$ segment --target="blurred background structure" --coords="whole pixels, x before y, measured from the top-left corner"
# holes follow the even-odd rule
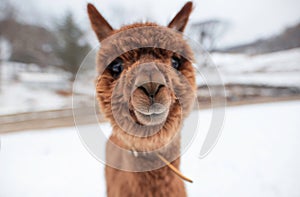
[[[79,108],[89,107],[94,104],[93,78],[95,70],[84,70],[86,77],[78,79],[81,84],[81,91],[73,92],[72,86],[81,63],[89,51],[98,46],[98,42],[90,27],[86,11],[87,0],[75,0],[71,1],[31,0],[24,1],[14,0],[0,0],[0,137],[14,135],[16,131],[36,130],[41,131],[47,128],[74,127],[72,108],[72,93],[80,97]],[[236,0],[221,1],[201,0],[194,2],[196,6],[185,34],[202,45],[210,53],[212,61],[219,71],[223,80],[226,90],[226,100],[228,106],[296,100],[298,107],[300,98],[300,0],[253,0],[240,1]],[[165,25],[172,16],[178,11],[185,1],[162,0],[155,3],[151,0],[138,1],[134,0],[121,0],[99,1],[92,1],[100,11],[115,28],[132,22],[149,20]],[[210,107],[210,96],[208,86],[201,78],[198,82],[198,99],[202,109]],[[278,192],[273,187],[275,194],[266,196],[297,196],[300,192],[287,195],[286,190]],[[198,68],[209,72],[211,64],[204,62]],[[221,89],[223,84],[215,83],[209,85],[217,89]],[[299,114],[286,112],[292,119]],[[89,124],[89,118],[85,116],[85,124]],[[268,114],[268,119],[272,120],[272,114]],[[0,197],[1,193],[1,179],[0,181]]]

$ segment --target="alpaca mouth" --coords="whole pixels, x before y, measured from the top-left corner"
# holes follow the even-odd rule
[[[168,115],[168,107],[167,107],[164,105],[157,103],[155,103],[150,106],[148,110],[135,108],[133,110],[137,120],[142,124],[145,125],[157,125],[163,123],[166,119]]]
[[[147,109],[142,108],[138,109],[140,108],[135,108],[135,110],[144,115],[158,115],[163,113],[167,111],[167,107],[164,105],[159,103],[155,103],[153,104]]]

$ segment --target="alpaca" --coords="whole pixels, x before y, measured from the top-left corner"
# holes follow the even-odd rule
[[[192,50],[184,39],[182,33],[185,28],[192,10],[192,2],[187,2],[166,27],[149,22],[126,25],[116,30],[110,25],[92,4],[88,4],[87,8],[91,25],[101,45],[97,55],[97,70],[99,75],[96,81],[96,93],[101,112],[110,123],[113,130],[106,147],[106,165],[105,170],[107,195],[111,197],[126,196],[186,196],[184,181],[176,173],[180,163],[180,133],[184,118],[188,115],[193,107],[196,91],[195,72],[192,65],[193,59]]]

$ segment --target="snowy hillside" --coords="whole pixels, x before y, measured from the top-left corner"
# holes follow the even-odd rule
[[[201,122],[199,128],[199,133],[188,152],[184,156],[182,160],[182,170],[184,174],[194,180],[193,184],[186,183],[189,196],[229,197],[249,197],[258,196],[271,197],[275,196],[282,197],[300,197],[299,183],[300,179],[300,145],[298,141],[300,137],[299,128],[300,101],[295,102],[289,102],[228,108],[222,135],[215,149],[204,159],[197,158],[209,123],[210,111],[200,111]],[[91,156],[81,143],[74,127],[39,131],[29,131],[20,133],[1,135],[2,140],[0,156],[0,197],[17,197],[21,196],[28,197],[61,197],[70,196],[77,197],[87,196],[91,197],[104,196],[105,192],[104,171],[104,166]],[[104,125],[109,132],[110,126]]]
[[[231,54],[213,53],[211,56],[212,60],[217,67],[225,84],[243,84],[260,85],[281,86],[296,87],[300,87],[300,48],[299,48],[289,50],[266,54],[261,55],[251,56],[240,54]],[[203,83],[203,81],[200,81],[199,84]]]
[[[43,68],[34,64],[27,64],[15,62],[3,62],[0,66],[0,102],[0,115],[27,112],[52,110],[54,109],[71,108],[72,104],[72,98],[70,94],[63,94],[70,92],[73,84],[69,81],[70,75],[61,69],[51,67]]]
[[[25,112],[39,111],[43,111],[55,109],[66,108],[71,107],[71,97],[64,97],[60,95],[56,94],[56,92],[51,90],[39,89],[32,89],[25,86],[21,84],[11,84],[10,87],[3,87],[3,92],[0,96],[1,101],[0,104],[0,114],[9,114]]]

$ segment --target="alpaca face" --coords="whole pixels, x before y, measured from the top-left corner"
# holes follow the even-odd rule
[[[146,137],[150,140],[159,137],[160,141],[167,143],[175,135],[179,128],[184,117],[189,113],[192,108],[196,89],[194,71],[192,64],[193,59],[193,55],[190,48],[184,39],[181,33],[185,28],[191,9],[191,3],[187,3],[166,28],[152,23],[136,24],[125,26],[118,30],[114,30],[91,4],[88,7],[89,15],[92,25],[101,44],[97,59],[97,66],[99,74],[96,84],[97,95],[100,106],[103,113],[110,121],[114,129],[115,135],[117,135],[128,144],[132,143],[139,137]]]
[[[104,104],[109,102],[111,106],[107,105],[108,110],[111,111],[114,117],[109,117],[117,120],[119,115],[126,116],[139,125],[152,126],[162,124],[171,114],[172,110],[188,112],[189,106],[183,109],[180,102],[186,102],[191,103],[193,98],[189,92],[193,91],[189,82],[185,73],[194,72],[190,62],[177,54],[163,49],[147,48],[141,48],[123,54],[111,62],[105,69],[101,77],[98,78],[97,89],[99,92],[99,101]],[[109,97],[101,97],[102,93],[109,91]]]
[[[139,124],[148,126],[155,125],[163,123],[166,119],[170,111],[171,103],[175,102],[175,98],[172,93],[170,81],[169,75],[170,76],[175,73],[168,72],[165,68],[168,64],[165,59],[161,59],[149,56],[149,52],[154,52],[156,49],[149,49],[149,51],[141,48],[141,51],[132,52],[140,57],[136,60],[132,62],[123,61],[128,65],[121,77],[120,81],[124,81],[125,85],[120,83],[120,88],[124,90],[124,94],[129,95],[129,100],[127,101],[129,106],[129,112],[132,118],[135,122]],[[143,49],[146,54],[142,54]],[[133,83],[128,83],[128,81],[133,81]]]

